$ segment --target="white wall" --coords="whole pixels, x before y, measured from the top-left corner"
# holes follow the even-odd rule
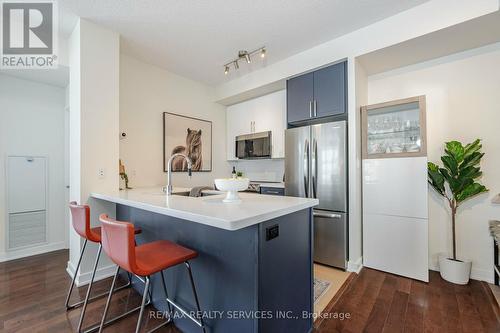
[[[64,168],[64,145],[65,89],[57,87],[0,74],[0,233],[0,261],[4,259],[12,259],[20,255],[24,255],[51,250],[61,249],[67,247],[67,224],[64,219],[66,206],[65,197]],[[49,180],[48,187],[49,191],[48,202],[49,223],[48,245],[25,251],[12,251],[5,253],[6,212],[5,165],[5,158],[9,155],[48,155]]]
[[[69,42],[70,80],[69,96],[70,112],[70,199],[82,203],[89,203],[91,207],[91,223],[96,226],[98,214],[104,213],[115,216],[115,204],[89,199],[89,194],[93,191],[112,191],[117,189],[119,185],[118,165],[119,155],[119,34],[82,19],[78,23],[71,35]],[[86,283],[89,279],[96,253],[96,244],[91,244],[87,251],[77,278],[77,284]],[[73,275],[83,240],[74,232],[70,231],[70,261],[68,265],[68,272]],[[107,258],[102,258],[97,275],[97,279],[109,276],[115,270]],[[104,170],[104,177],[99,176],[99,169]]]
[[[228,176],[229,167],[226,162],[225,149],[226,139],[225,132],[225,107],[214,102],[214,92],[213,88],[177,75],[155,66],[150,65],[125,55],[121,55],[120,60],[120,132],[126,132],[127,138],[120,141],[120,157],[125,165],[129,178],[131,187],[166,185],[166,175],[163,171],[163,112],[170,112],[202,119],[212,121],[212,172],[194,172],[190,181],[186,173],[173,173],[173,186],[213,185],[213,178]]]
[[[284,159],[264,159],[262,160],[245,160],[233,161],[229,162],[231,172],[233,166],[239,171],[243,172],[244,176],[249,178],[250,180],[255,181],[282,182],[284,173]]]
[[[488,229],[488,219],[500,219],[500,206],[491,204],[491,198],[500,191],[500,43],[381,74],[368,78],[368,100],[370,104],[419,95],[426,95],[427,109],[427,122],[428,152],[429,161],[440,162],[440,157],[443,153],[444,141],[457,140],[467,143],[479,138],[483,139],[483,149],[485,156],[481,165],[484,173],[482,181],[491,191],[468,201],[459,209],[457,227],[458,256],[462,259],[471,259],[473,263],[472,276],[477,279],[493,282],[493,262],[492,241]],[[444,200],[429,189],[429,260],[431,268],[435,269],[438,252],[451,252],[450,215]]]

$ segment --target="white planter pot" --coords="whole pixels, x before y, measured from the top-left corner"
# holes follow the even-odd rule
[[[470,261],[460,261],[451,259],[446,256],[439,255],[439,264],[440,274],[443,279],[447,281],[452,283],[464,285],[468,283],[470,275],[472,262]]]

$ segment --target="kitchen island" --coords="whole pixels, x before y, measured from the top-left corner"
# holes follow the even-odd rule
[[[224,195],[216,192],[205,192],[206,196],[196,198],[185,196],[186,190],[174,188],[174,194],[166,197],[159,188],[140,188],[111,193],[91,193],[92,198],[116,203],[116,216],[118,220],[129,221],[142,228],[142,234],[137,236],[137,243],[141,244],[161,239],[166,239],[197,251],[200,255],[191,262],[203,316],[208,332],[308,332],[312,330],[313,296],[312,228],[312,208],[319,203],[316,199],[300,198],[241,193],[242,203],[226,204],[222,202]],[[166,270],[166,280],[170,298],[191,311],[196,309],[185,266],[181,265]],[[153,292],[153,303],[156,309],[166,312],[167,306],[160,283],[160,275],[152,276]],[[201,332],[200,328],[177,312],[173,318],[176,326],[185,332]],[[137,280],[133,282],[136,290],[142,294],[143,284]]]

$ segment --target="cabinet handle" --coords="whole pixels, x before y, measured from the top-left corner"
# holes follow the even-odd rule
[[[312,118],[312,101],[310,101],[309,106],[309,110],[310,118]]]
[[[314,117],[317,117],[317,103],[315,99],[313,103]]]
[[[317,217],[332,218],[339,219],[343,216],[342,215],[333,213],[325,213],[313,211],[313,216]]]
[[[270,190],[266,190],[265,189],[264,194],[282,194],[278,191]]]

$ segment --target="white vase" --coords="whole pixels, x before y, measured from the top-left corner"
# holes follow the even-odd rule
[[[449,258],[445,255],[439,255],[439,264],[440,274],[443,279],[447,281],[452,283],[464,285],[468,283],[470,276],[472,261],[464,261],[454,260]]]

